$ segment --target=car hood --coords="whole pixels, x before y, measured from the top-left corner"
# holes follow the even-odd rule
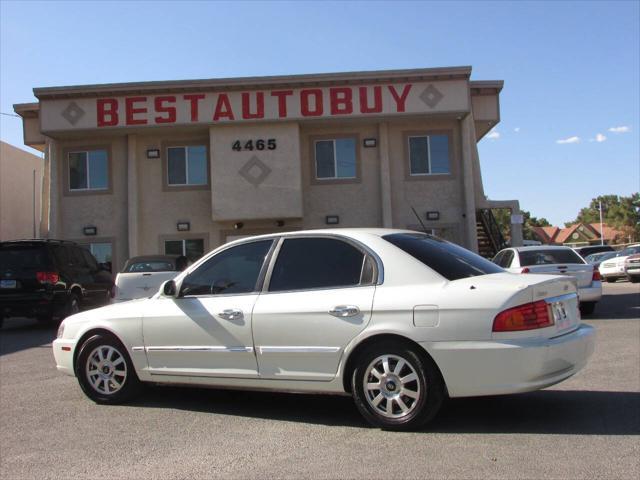
[[[150,299],[144,298],[109,305],[102,307],[84,311],[66,318],[64,321],[67,325],[82,323],[92,321],[98,321],[106,319],[141,317],[145,308],[144,305]]]

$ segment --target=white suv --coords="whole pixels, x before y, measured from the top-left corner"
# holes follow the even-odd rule
[[[640,244],[633,244],[618,252],[616,256],[601,263],[599,268],[602,278],[608,282],[614,282],[621,278],[626,278],[625,265],[625,260],[631,255],[640,253]]]

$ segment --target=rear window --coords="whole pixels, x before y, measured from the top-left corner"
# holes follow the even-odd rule
[[[175,271],[175,268],[172,262],[166,261],[148,261],[146,262],[139,262],[133,263],[127,266],[125,270],[126,273],[145,272]]]
[[[543,265],[554,264],[584,264],[585,262],[576,252],[571,249],[567,248],[568,249],[540,250],[519,251],[520,265],[523,266]]]
[[[504,272],[502,268],[488,260],[476,254],[457,245],[427,234],[415,233],[399,233],[381,237],[415,258],[450,281],[464,278]]]
[[[46,268],[49,264],[49,258],[45,247],[41,246],[27,245],[23,246],[19,245],[13,245],[9,246],[4,246],[0,247],[0,268],[4,271],[10,270],[15,271],[21,271],[34,270],[40,268]]]

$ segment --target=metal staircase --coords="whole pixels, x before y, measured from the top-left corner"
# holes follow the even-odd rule
[[[478,209],[476,213],[476,224],[478,244],[478,253],[485,258],[492,258],[496,253],[504,248],[508,247],[508,245],[491,210],[492,209]]]

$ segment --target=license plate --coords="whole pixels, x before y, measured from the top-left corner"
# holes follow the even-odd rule
[[[17,288],[17,284],[16,280],[0,280],[0,288],[13,289]]]
[[[560,302],[552,302],[551,307],[555,323],[557,326],[558,330],[563,330],[570,327],[572,324],[572,319],[569,313],[568,308],[563,302],[559,301]]]

